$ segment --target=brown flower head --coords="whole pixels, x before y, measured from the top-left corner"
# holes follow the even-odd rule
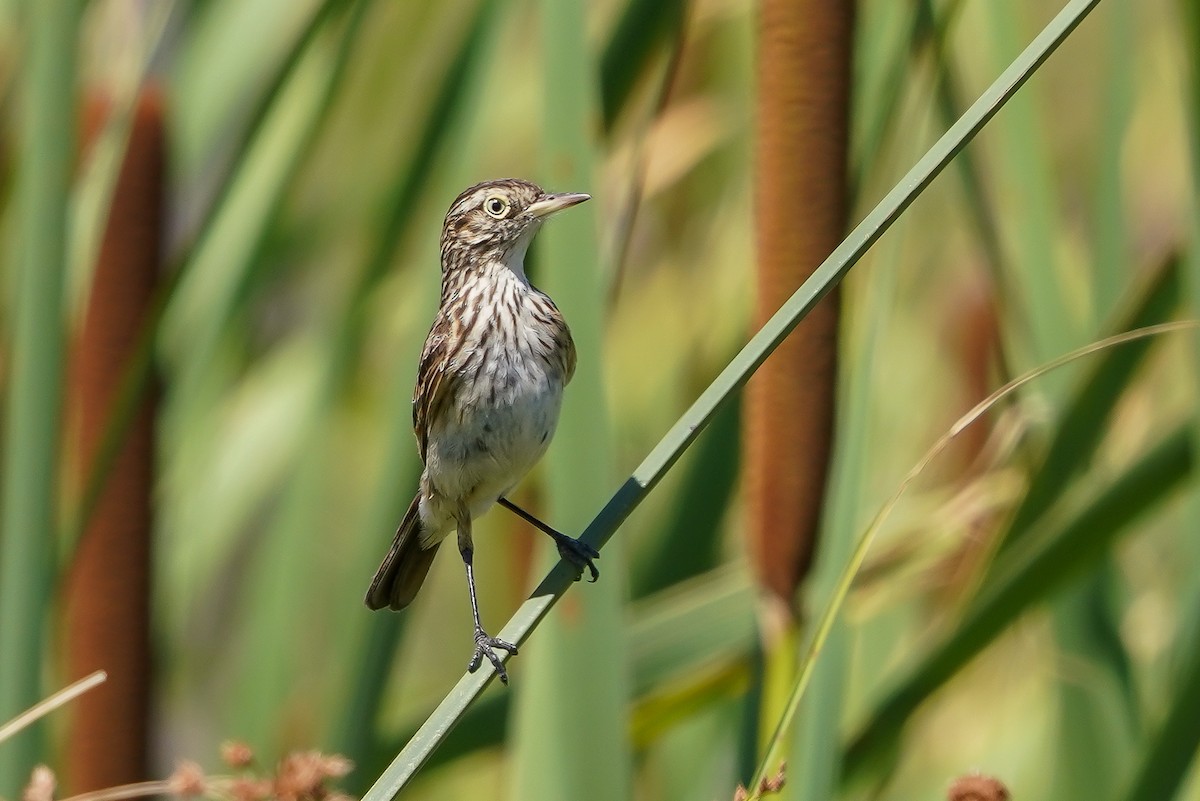
[[[178,763],[175,771],[168,779],[169,793],[179,797],[193,797],[202,796],[206,793],[207,785],[205,774],[197,763],[187,760],[183,760]]]
[[[282,801],[301,801],[305,799],[325,799],[329,793],[323,784],[327,779],[344,777],[353,767],[353,763],[341,755],[326,755],[316,751],[290,753],[280,764],[275,781],[275,794]]]
[[[245,777],[238,777],[229,782],[228,794],[236,801],[265,801],[271,797],[273,789],[273,783],[268,779]]]
[[[759,792],[760,796],[780,792],[786,782],[786,762],[781,762],[778,770],[775,775],[769,777],[765,777],[760,781]]]
[[[953,782],[949,789],[947,796],[948,801],[1009,801],[1010,795],[1004,784],[995,778],[976,773],[961,776]]]
[[[220,747],[221,759],[232,769],[243,769],[252,765],[254,761],[254,754],[249,745],[241,741],[229,740],[222,743]]]

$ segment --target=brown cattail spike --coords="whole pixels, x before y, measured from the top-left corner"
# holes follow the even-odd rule
[[[812,0],[765,0],[760,4],[755,215],[756,219],[758,295],[755,322],[761,324],[780,307],[838,245],[845,232],[847,217],[847,161],[853,4]],[[819,524],[832,440],[834,401],[837,375],[838,303],[836,293],[824,299],[759,370],[748,386],[745,410],[748,519],[746,547],[759,582],[785,615],[790,613],[797,586],[811,564]]]
[[[958,778],[952,784],[947,794],[947,801],[1010,801],[1010,795],[1005,785],[996,778],[979,774],[970,774]]]
[[[109,681],[77,702],[67,743],[67,779],[74,792],[85,792],[145,779],[151,680],[149,610],[154,453],[154,400],[148,397],[138,411],[107,474],[107,482],[74,554],[65,594],[67,675],[73,678],[104,668]],[[121,385],[144,333],[159,276],[164,224],[163,205],[165,171],[164,106],[160,91],[145,88],[134,109],[125,156],[115,186],[80,333],[76,338],[70,374],[70,412],[76,437],[77,485],[83,485],[92,473]],[[85,138],[95,140],[113,110],[111,101],[94,91],[85,109]]]

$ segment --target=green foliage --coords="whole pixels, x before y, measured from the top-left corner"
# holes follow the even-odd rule
[[[8,331],[8,395],[5,407],[2,514],[0,549],[0,721],[9,719],[39,700],[43,650],[47,645],[48,607],[52,597],[59,439],[61,428],[65,335],[63,327],[69,175],[75,134],[75,38],[80,10],[68,0],[54,0],[28,8],[29,40],[25,57],[19,149],[21,164],[14,202],[19,253],[12,323]],[[44,745],[37,727],[15,736],[0,749],[0,794],[16,798],[25,780],[25,773]]]

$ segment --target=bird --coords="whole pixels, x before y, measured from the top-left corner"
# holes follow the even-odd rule
[[[598,550],[547,525],[506,497],[544,454],[556,429],[565,388],[575,372],[577,354],[569,327],[552,299],[529,282],[524,265],[526,253],[539,228],[553,215],[591,199],[584,193],[548,193],[532,182],[510,178],[478,183],[461,192],[449,207],[441,232],[441,286],[439,306],[420,356],[412,405],[413,428],[423,466],[419,487],[365,596],[367,608],[401,610],[411,603],[423,583],[440,543],[454,529],[466,574],[474,626],[474,651],[467,667],[473,674],[487,657],[503,684],[509,680],[498,650],[516,656],[516,645],[489,635],[481,624],[473,561],[472,522],[497,503],[553,538],[561,557],[575,568],[578,581],[586,568],[596,581]]]

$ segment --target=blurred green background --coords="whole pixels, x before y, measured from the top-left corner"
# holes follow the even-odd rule
[[[596,198],[531,252],[531,276],[557,298],[579,341],[581,369],[550,454],[518,494],[564,531],[578,532],[748,337],[754,286],[752,179],[756,5],[748,0],[562,2],[299,0],[113,1],[79,4],[78,93],[106,92],[120,116],[148,80],[166,93],[169,179],[164,307],[153,331],[153,361],[162,385],[154,501],[154,758],[164,774],[180,756],[214,766],[222,739],[246,739],[268,762],[295,746],[341,751],[359,764],[346,788],[360,794],[460,676],[469,653],[469,607],[459,559],[444,553],[416,604],[401,615],[367,613],[360,598],[417,481],[409,402],[417,355],[436,305],[440,220],[459,189],[487,177],[520,176]],[[935,462],[885,525],[846,604],[845,701],[808,711],[805,726],[839,742],[843,798],[941,799],[951,778],[976,769],[1002,777],[1019,799],[1200,797],[1192,759],[1199,734],[1179,712],[1200,711],[1200,493],[1192,473],[1198,359],[1193,335],[1174,335],[1083,359],[1034,383],[987,415],[978,436]],[[987,391],[1051,358],[1126,327],[1200,316],[1196,255],[1197,27],[1191,0],[1106,0],[844,282],[835,483],[842,524],[856,537],[930,444]],[[727,799],[750,775],[775,711],[762,708],[755,589],[742,552],[737,408],[725,410],[604,551],[600,584],[574,587],[510,667],[512,687],[491,686],[411,787],[411,797]],[[854,222],[871,208],[1059,9],[1038,0],[862,0],[857,4],[851,150]],[[14,395],[12,347],[23,224],[16,197],[29,7],[0,2],[0,245],[5,399]],[[476,560],[485,625],[497,631],[551,562],[550,542],[497,511],[479,521]],[[93,151],[73,167],[64,260],[64,338],[77,329],[114,165]],[[39,675],[43,696],[63,684],[54,578],[38,589],[50,609],[38,647],[0,650],[0,673]],[[79,492],[51,479],[58,510],[53,530],[4,532],[7,560],[18,537],[58,541],[55,564],[70,562]],[[553,743],[576,739],[592,753],[587,764],[551,758]],[[1156,794],[1138,777],[1181,775],[1178,795]],[[59,726],[43,739],[41,759],[55,765]],[[5,437],[5,482],[24,463]],[[786,797],[809,798],[795,775]],[[119,121],[100,135],[120,142]]]

